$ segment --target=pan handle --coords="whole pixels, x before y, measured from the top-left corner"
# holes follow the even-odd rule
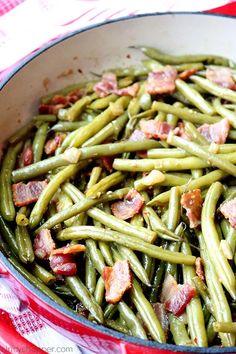
[[[16,351],[23,354],[31,353],[38,354],[45,354],[46,352],[36,346],[23,337],[18,333],[13,325],[9,315],[8,313],[2,310],[0,310],[0,349],[1,347],[5,349],[5,353],[9,353],[8,352],[12,353]]]
[[[215,8],[210,10],[208,10],[205,12],[218,14],[232,16],[236,16],[236,2],[234,1],[232,2],[227,4],[220,7]]]

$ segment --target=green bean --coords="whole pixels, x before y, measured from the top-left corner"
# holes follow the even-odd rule
[[[93,294],[95,290],[96,286],[96,271],[90,258],[88,254],[86,254],[85,263],[85,284],[91,294]]]
[[[193,69],[197,70],[198,71],[203,70],[204,68],[204,64],[200,62],[190,62],[192,63],[187,63],[174,65],[174,66],[178,72],[187,71]]]
[[[0,207],[1,214],[4,218],[5,220],[9,221],[13,221],[15,217],[15,207],[13,202],[11,186],[11,174],[16,162],[17,157],[19,152],[21,151],[23,143],[21,142],[20,142],[13,146],[10,146],[6,154],[3,159],[2,164],[2,166],[0,174],[0,192],[1,196]]]
[[[68,286],[64,285],[57,285],[54,290],[54,291],[60,295],[65,296],[71,297],[75,297],[74,295]]]
[[[169,230],[174,231],[179,223],[180,219],[181,208],[180,203],[180,191],[179,187],[172,187],[170,191],[169,207],[168,214],[167,227]]]
[[[90,174],[89,182],[88,183],[86,189],[86,191],[90,189],[90,187],[91,187],[95,184],[96,184],[99,179],[102,172],[102,168],[98,166],[97,166],[93,168]]]
[[[113,317],[117,310],[117,304],[109,304],[111,303],[107,304],[104,310],[104,315],[105,319],[111,319]]]
[[[31,228],[33,228],[37,226],[41,220],[45,212],[50,201],[60,186],[62,184],[69,178],[74,176],[78,171],[86,165],[86,164],[82,162],[81,164],[68,166],[54,176],[42,192],[39,198],[33,208],[30,215],[29,223]]]
[[[173,106],[175,105],[171,105],[161,102],[154,101],[152,105],[152,109],[156,111],[162,111],[166,113],[170,113],[175,115],[178,117],[190,122],[197,124],[202,124],[206,123],[210,124],[214,123],[219,122],[221,118],[219,116],[215,116],[207,114],[200,113],[192,109],[186,108],[180,108]]]
[[[214,315],[214,311],[213,307],[208,291],[207,287],[203,280],[198,277],[199,276],[194,276],[192,279],[197,290],[199,294],[202,298],[207,309],[212,315]]]
[[[203,347],[207,347],[208,345],[206,330],[205,326],[204,317],[202,309],[201,302],[198,296],[195,296],[189,303],[186,308],[188,323],[190,334],[192,341],[196,342],[198,346]],[[188,266],[184,265],[182,266],[183,272],[183,276],[184,282],[194,286],[192,279],[195,274],[195,268],[192,266]],[[184,255],[192,255],[191,250],[189,245],[185,242],[183,242],[181,247],[181,251],[182,251]]]
[[[43,282],[44,284],[49,285],[53,284],[56,280],[56,279],[55,275],[54,275],[38,264],[34,262],[30,268],[34,276]]]
[[[100,241],[98,242],[99,248],[104,258],[106,264],[110,266],[114,265],[113,264],[113,261],[111,252],[109,244],[105,243],[107,242]]]
[[[164,276],[165,270],[165,266],[166,268],[165,262],[161,261],[158,267],[154,276],[153,282],[150,294],[150,302],[152,303],[156,303],[158,299],[158,295],[161,285]],[[165,248],[165,247],[166,246],[162,247]]]
[[[161,343],[165,343],[166,342],[166,338],[164,332],[156,315],[151,305],[144,295],[140,286],[136,279],[133,279],[133,285],[131,291],[131,298],[139,314],[153,339]]]
[[[9,246],[11,251],[12,251],[17,257],[19,253],[18,246],[15,235],[7,223],[2,216],[1,214],[0,216],[0,229],[1,235],[6,242]]]
[[[177,137],[170,133],[167,140],[169,144],[170,144],[183,149],[192,154],[195,156],[198,156],[209,164],[209,165],[217,167],[228,173],[234,175],[232,176],[236,176],[236,168],[232,163],[228,161],[224,158],[219,155],[216,155],[209,152],[199,145],[193,142],[186,141],[186,140],[179,137]]]
[[[85,243],[86,245],[87,252],[89,253],[89,256],[94,268],[98,271],[99,274],[102,274],[102,272],[105,266],[105,262],[101,252],[97,247],[97,246],[96,242],[92,239],[86,239]]]
[[[99,323],[103,323],[104,321],[103,313],[101,308],[96,302],[94,298],[82,282],[78,276],[67,276],[66,279],[66,283],[70,288],[74,294],[81,302],[84,306],[90,313],[95,320]]]
[[[194,189],[203,188],[208,186],[215,182],[224,178],[227,177],[227,173],[223,171],[219,170],[215,170],[203,176],[196,180],[193,180],[186,184],[179,187],[180,189],[180,193],[183,193]],[[170,194],[170,190],[159,195],[154,198],[149,202],[148,201],[148,206],[151,206],[159,204],[164,204],[168,202],[169,200]]]
[[[139,103],[142,109],[143,110],[145,111],[151,108],[152,104],[151,94],[150,96],[150,94],[145,92],[146,93],[141,94],[139,98]]]
[[[222,192],[222,185],[220,182],[216,182],[211,185],[207,193],[203,207],[201,220],[203,237],[212,263],[215,267],[217,273],[222,283],[227,290],[234,299],[236,298],[236,288],[235,277],[233,272],[229,264],[220,247],[220,243],[219,236],[216,229],[214,217],[216,208],[216,204]]]
[[[223,118],[227,118],[229,120],[230,124],[233,128],[236,128],[235,112],[233,112],[224,107],[221,103],[221,102],[219,98],[217,98],[213,100],[213,106],[216,112],[222,116]]]
[[[86,195],[87,197],[94,198],[98,197],[103,193],[107,191],[111,187],[118,184],[124,180],[125,176],[120,172],[114,172],[114,173],[107,176],[102,179],[94,185],[87,190]]]
[[[224,99],[231,102],[236,102],[236,92],[228,88],[222,87],[207,79],[194,75],[192,75],[191,78],[192,81],[197,84],[205,90],[213,95]]]
[[[153,262],[153,258],[148,255],[143,253],[142,256],[142,264],[143,268],[147,275],[148,279],[148,284],[145,285],[151,286],[150,285],[150,278],[151,278],[150,276],[152,271],[152,267],[154,266]]]
[[[153,242],[156,237],[156,233],[145,228],[137,227],[129,224],[129,223],[119,219],[112,215],[108,215],[104,212],[96,208],[92,208],[87,211],[88,216],[89,216],[106,226],[117,231],[122,232],[125,230],[126,234],[143,239],[149,242]],[[77,188],[70,184],[64,185],[64,190],[70,195],[72,199],[76,202],[80,200],[84,200],[84,196]]]
[[[232,333],[236,333],[236,323],[234,322],[216,322],[213,324],[213,328],[215,332]]]
[[[101,306],[103,302],[105,290],[105,286],[104,281],[102,277],[103,276],[100,276],[97,283],[94,294],[95,301]]]
[[[139,320],[135,315],[128,305],[123,301],[120,301],[118,304],[118,310],[121,316],[124,320],[126,324],[126,325],[131,332],[132,335],[138,338],[147,339],[147,337],[146,333],[141,324]]]
[[[207,327],[207,333],[208,341],[209,345],[213,343],[217,335],[218,334],[214,331],[214,327],[213,326],[215,322],[215,320],[214,316],[211,316],[208,322]]]
[[[28,216],[28,212],[26,207],[21,207],[17,212],[15,220],[17,225],[22,226],[27,226],[29,223],[28,217],[26,217]],[[25,215],[27,214],[27,216]]]
[[[24,263],[31,263],[33,262],[35,257],[30,236],[28,232],[27,227],[23,226],[17,226],[15,231],[17,244],[18,244],[18,248],[19,256],[20,260]]]
[[[193,179],[197,179],[203,176],[203,169],[192,169],[191,171]]]
[[[176,116],[172,114],[167,114],[166,120],[168,124],[169,123],[172,127],[176,127],[177,123],[178,123],[179,117]],[[175,107],[179,108],[183,108],[183,104],[180,102],[176,102],[172,105]]]
[[[49,288],[43,283],[40,281],[33,275],[24,268],[14,257],[10,257],[9,260],[10,263],[15,267],[17,271],[23,275],[32,285],[41,291],[46,295],[52,300],[58,304],[68,309],[70,309],[68,307],[62,299],[58,296]]]
[[[51,127],[51,130],[57,132],[70,132],[75,130],[82,126],[84,126],[88,124],[87,122],[83,121],[82,121],[69,122],[63,121],[58,122],[58,123]]]
[[[33,162],[35,163],[41,161],[43,153],[44,145],[47,137],[48,127],[48,123],[42,123],[44,124],[40,125],[35,135],[32,146],[33,154]]]
[[[37,115],[32,118],[33,122],[38,123],[55,122],[57,121],[57,116],[53,114],[40,114],[38,115]]]
[[[108,107],[110,102],[113,102],[117,100],[118,96],[114,94],[111,94],[103,98],[99,98],[93,101],[89,106],[89,108],[96,110],[102,110]]]
[[[173,337],[174,343],[177,345],[181,345],[188,346],[193,345],[191,339],[190,339],[185,325],[183,321],[182,321],[177,317],[171,314],[169,314],[169,316],[170,330]]]
[[[16,144],[21,141],[28,137],[34,126],[34,124],[33,122],[29,122],[21,128],[8,139],[9,143],[12,144]]]
[[[101,143],[111,136],[118,136],[120,132],[124,127],[128,119],[128,116],[126,112],[113,121],[108,124],[96,134],[86,141],[82,146],[82,147],[86,147],[96,145]]]
[[[148,47],[133,47],[140,49],[144,54],[152,59],[154,59],[164,63],[176,65],[184,63],[205,62],[208,64],[213,64],[217,65],[228,66],[229,64],[229,60],[225,58],[220,56],[203,54],[190,55],[186,55],[178,56],[165,54],[158,50],[159,49]]]
[[[94,227],[90,226],[75,226],[63,230],[57,238],[62,241],[71,240],[77,240],[91,238],[94,240],[101,240],[109,242],[114,242],[136,251],[139,251],[145,253],[154,258],[179,264],[183,263],[184,264],[190,265],[194,264],[195,260],[194,256],[184,256],[177,252],[171,252],[164,250],[160,247],[150,244],[136,237],[127,235],[127,229],[123,234],[118,232]]]
[[[114,320],[106,319],[105,324],[112,329],[117,331],[128,335],[129,333],[130,335],[129,331],[126,326],[118,322],[118,320]]]
[[[61,191],[61,192],[57,194],[57,198],[56,207],[58,212],[65,210],[73,206],[73,202],[69,196],[65,193]],[[75,220],[75,219],[74,215],[73,217],[69,218],[66,220],[64,220],[64,222],[67,227],[72,226]]]
[[[200,145],[209,145],[209,143],[205,137],[201,134],[200,133],[194,125],[190,122],[186,122],[185,125],[185,130],[187,135],[191,137],[191,140],[199,144]]]
[[[221,222],[221,229],[225,238],[229,245],[233,254],[235,254],[236,246],[236,232],[235,228],[232,227],[229,222],[225,219],[224,218]]]

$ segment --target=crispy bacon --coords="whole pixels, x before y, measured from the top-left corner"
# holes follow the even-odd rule
[[[147,82],[146,87],[146,91],[149,93],[154,95],[159,94],[173,93],[175,90],[175,81],[177,77],[177,70],[171,66],[167,65],[162,69],[155,71],[149,73]]]
[[[180,73],[178,76],[180,79],[185,81],[186,80],[192,75],[194,75],[198,70],[194,68],[191,69],[187,70],[186,70]]]
[[[23,206],[33,203],[37,201],[44,188],[45,188],[47,184],[46,180],[42,181],[33,181],[29,182],[26,184],[22,182],[17,183],[12,185],[13,199],[15,205],[20,207]]]
[[[232,227],[236,228],[236,197],[232,199],[224,202],[220,205],[220,210],[222,214],[223,214],[226,219],[228,219]]]
[[[49,258],[50,255],[55,248],[55,244],[51,236],[50,230],[46,229],[42,229],[36,236],[33,243],[33,247],[35,255],[39,258],[44,260]]]
[[[94,90],[97,95],[102,98],[103,97],[105,97],[114,91],[118,89],[117,83],[117,79],[115,74],[111,73],[106,73],[102,75],[102,80],[94,85]]]
[[[217,144],[224,144],[226,141],[229,133],[230,127],[229,120],[226,118],[218,122],[213,124],[204,124],[198,128],[198,130],[208,141],[213,142]]]
[[[171,125],[169,123],[165,122],[159,122],[155,120],[141,120],[140,123],[140,127],[142,132],[149,138],[158,138],[162,140],[166,140],[170,131],[173,129]]]
[[[61,146],[62,143],[65,138],[65,134],[58,133],[60,134],[56,134],[54,138],[48,140],[45,145],[44,148],[45,153],[48,155],[53,155],[51,154],[55,153],[56,149]]]
[[[125,196],[124,201],[120,201],[113,203],[111,207],[112,211],[113,214],[120,219],[124,220],[128,219],[132,217],[136,214],[138,214],[143,205],[144,201],[144,200],[140,193],[138,192],[134,189],[133,189],[129,191],[129,193]]]
[[[186,283],[182,285],[178,285],[178,288],[175,294],[164,303],[164,306],[166,310],[172,313],[177,316],[179,316],[184,312],[186,307],[191,300],[196,294],[196,289],[189,284],[187,283]]]
[[[196,273],[199,278],[204,281],[205,278],[204,273],[202,261],[201,257],[197,257],[195,263],[196,269]]]
[[[106,293],[105,294],[106,301],[110,303],[114,304],[120,301],[123,295],[126,291],[132,287],[132,283],[131,272],[128,261],[124,260],[125,261],[117,261],[114,265],[113,267],[106,267],[103,269],[102,276],[104,280]]]
[[[103,156],[105,157],[101,157],[100,160],[102,165],[107,171],[111,173],[113,170],[113,166],[114,156]]]
[[[138,129],[135,129],[129,138],[130,141],[142,141],[148,139],[148,136],[142,131]]]
[[[58,113],[59,109],[63,108],[66,106],[62,104],[53,105],[51,104],[40,104],[39,107],[39,113],[42,114],[52,114],[56,115]]]
[[[42,114],[57,114],[59,110],[59,109],[67,107],[74,103],[80,98],[86,94],[86,90],[80,89],[82,90],[76,90],[69,92],[66,96],[58,95],[53,96],[51,100],[46,104],[40,104],[39,107],[39,113]]]
[[[139,84],[137,83],[135,83],[127,87],[115,90],[113,92],[119,96],[128,96],[135,97],[137,95],[139,88]]]
[[[72,254],[85,251],[86,249],[85,245],[79,244],[72,245],[69,244],[63,247],[52,250],[51,255],[64,254]]]
[[[191,139],[187,134],[185,131],[185,128],[184,123],[180,122],[179,122],[174,130],[174,134],[186,140],[190,141]]]
[[[163,304],[161,303],[153,303],[152,306],[158,319],[160,322],[162,328],[164,332],[166,337],[167,337],[169,329],[169,322],[167,313]]]
[[[55,255],[51,255],[49,259],[50,263],[50,266],[54,273],[57,274],[67,276],[71,276],[76,275],[77,271],[77,266],[75,262],[74,258],[72,254],[57,254]]]
[[[214,68],[210,67],[211,68],[207,68],[206,74],[206,78],[218,85],[220,86],[234,90],[236,90],[236,84],[232,76],[231,71],[229,68],[221,67]]]
[[[31,165],[33,162],[33,153],[32,146],[31,144],[26,146],[25,146],[22,153],[20,157],[20,167],[23,167]]]
[[[201,213],[203,201],[201,195],[201,191],[200,189],[197,189],[190,191],[183,194],[181,198],[181,205],[186,209],[186,213],[188,218],[190,222],[190,228],[195,228],[200,224],[201,218]]]

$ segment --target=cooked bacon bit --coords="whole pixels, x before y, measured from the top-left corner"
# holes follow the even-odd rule
[[[138,129],[135,129],[129,138],[130,141],[142,141],[148,139],[148,136],[142,131]]]
[[[200,226],[201,215],[202,205],[203,201],[201,195],[201,191],[200,189],[196,189],[191,191],[190,191],[183,194],[181,198],[181,205],[186,209],[186,213],[188,218],[190,222],[190,228],[196,228],[199,224]]]
[[[46,180],[42,181],[33,181],[29,182],[26,184],[22,182],[17,183],[12,185],[13,199],[15,205],[19,207],[28,205],[37,201],[44,188],[45,188],[47,184]]]
[[[162,69],[152,72],[149,73],[147,82],[146,87],[146,91],[151,94],[160,94],[173,93],[175,90],[175,81],[177,77],[177,70],[171,66],[167,65]]]
[[[167,313],[163,304],[161,303],[153,303],[152,306],[154,310],[164,332],[166,337],[167,337],[169,329],[169,322]]]
[[[55,248],[55,244],[51,236],[50,230],[46,229],[42,229],[36,236],[34,240],[33,246],[34,252],[37,257],[41,259],[48,259],[50,255]]]
[[[71,245],[67,244],[69,245],[56,249],[52,250],[51,255],[62,254],[73,254],[78,252],[82,252],[86,250],[86,248],[85,246],[81,244]]]
[[[192,75],[194,75],[198,70],[194,68],[181,72],[178,76],[180,79],[185,81],[186,80]]]
[[[178,126],[174,129],[174,134],[186,140],[190,141],[191,139],[187,134],[185,131],[185,128],[184,123],[180,122],[176,125]]]
[[[220,86],[234,90],[236,90],[236,84],[232,76],[231,71],[229,68],[221,67],[223,68],[220,67],[216,68],[207,68],[206,74],[206,78],[218,85]]]
[[[57,135],[53,138],[47,141],[44,147],[44,150],[47,155],[51,155],[51,154],[55,153],[56,149],[61,146],[62,143],[65,138],[65,134],[59,134],[61,133],[57,134],[55,134]]]
[[[31,165],[33,162],[33,154],[32,145],[29,145],[25,146],[22,153],[20,157],[20,167],[23,167]]]
[[[102,98],[103,97],[105,97],[114,91],[118,89],[117,84],[117,79],[115,74],[111,73],[106,73],[102,75],[102,80],[94,85],[94,90],[97,95]]]
[[[144,200],[140,193],[138,192],[134,189],[131,189],[128,194],[125,196],[124,201],[120,201],[113,203],[111,207],[112,211],[113,214],[120,219],[124,220],[128,219],[132,217],[139,212],[143,205],[144,201]]]
[[[169,123],[165,122],[159,122],[155,120],[141,120],[140,123],[141,131],[149,138],[159,138],[162,140],[166,140],[170,131],[173,129],[171,125]]]
[[[223,202],[220,206],[220,210],[222,214],[223,214],[226,219],[228,219],[232,227],[236,228],[236,197],[228,201]]]
[[[51,99],[50,104],[52,105],[56,105],[61,104],[65,105],[68,104],[68,100],[66,96],[58,95],[56,95]]]
[[[172,275],[168,273],[168,274],[165,279],[162,286],[162,289],[160,297],[161,302],[164,303],[170,298],[173,297],[178,290],[178,285],[175,279]]]
[[[177,316],[179,316],[184,312],[186,307],[191,300],[196,294],[196,289],[189,284],[187,283],[186,283],[182,285],[178,285],[178,288],[175,294],[164,303],[165,309],[170,312]]]
[[[209,142],[213,142],[217,144],[223,144],[225,143],[229,133],[230,128],[230,124],[227,118],[225,118],[218,122],[213,124],[204,124],[198,128],[198,130]]]
[[[113,167],[114,155],[113,157],[111,156],[105,156],[100,158],[102,165],[107,171],[111,173],[113,171]]]
[[[102,276],[104,280],[106,293],[105,296],[107,302],[114,304],[120,301],[123,295],[126,291],[132,287],[132,282],[131,273],[128,261],[124,260],[125,261],[117,261],[114,265],[113,267],[106,267],[103,269]]]
[[[86,94],[86,90],[80,89],[82,90],[75,90],[70,92],[65,96],[60,95],[56,95],[46,104],[40,104],[39,109],[39,113],[42,114],[57,114],[60,108],[70,107],[70,104],[75,103],[78,99],[82,97]]]
[[[71,276],[76,275],[77,271],[77,266],[75,262],[74,258],[72,254],[60,254],[58,255],[51,255],[49,259],[50,263],[50,266],[54,273],[57,274],[67,276]]]
[[[40,104],[39,109],[39,113],[42,114],[52,114],[56,115],[58,113],[59,109],[64,108],[64,105],[62,104],[53,105],[49,104]]]
[[[204,281],[205,278],[204,273],[202,262],[202,261],[201,257],[197,257],[195,262],[196,268],[196,273],[199,278]]]
[[[128,96],[135,97],[137,95],[139,88],[139,84],[137,83],[135,83],[127,87],[115,90],[113,92],[119,96]]]

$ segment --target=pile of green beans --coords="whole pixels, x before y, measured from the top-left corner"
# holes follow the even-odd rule
[[[114,68],[107,71],[116,75],[118,88],[125,88],[137,82],[139,88],[135,98],[128,95],[119,97],[118,93],[111,92],[105,97],[99,98],[94,86],[99,80],[73,84],[41,98],[40,105],[53,105],[53,97],[80,93],[77,100],[60,109],[54,114],[41,114],[36,111],[31,121],[8,139],[1,163],[0,182],[0,250],[26,279],[57,303],[92,321],[120,332],[146,340],[179,345],[204,347],[211,346],[226,347],[235,346],[236,286],[235,276],[236,258],[236,230],[219,211],[220,204],[236,197],[236,115],[235,110],[236,92],[206,79],[206,71],[209,66],[227,67],[234,74],[231,60],[215,55],[191,55],[171,56],[151,47],[132,47],[132,50],[140,50],[146,57],[138,65],[125,68]],[[56,248],[79,243],[85,245],[85,252],[73,255],[78,267],[76,275],[56,277],[47,260],[38,259],[34,246],[34,239],[42,229],[50,230]],[[169,328],[167,332],[153,305],[161,303],[163,284],[168,275],[172,276],[178,284],[188,284],[196,289],[196,294],[186,307],[185,313],[179,316],[166,312]],[[132,276],[132,288],[115,304],[107,303],[103,273],[105,266],[113,267],[116,261],[128,261]],[[190,70],[195,72],[184,81],[178,77],[175,81],[176,91],[163,95],[152,95],[145,90],[149,72],[163,69],[166,65],[171,65],[180,73]],[[36,201],[22,207],[15,206],[12,184],[47,180],[46,186]],[[181,204],[182,194],[200,188],[203,202],[199,227],[191,228],[186,211]],[[124,201],[131,189],[136,189],[143,201],[143,205],[133,217],[124,220],[113,214],[115,202]],[[129,138],[135,130],[141,130],[141,120],[169,124],[171,130],[166,139],[157,139],[154,135],[137,142]],[[225,144],[213,144],[197,130],[201,125],[219,123],[224,118],[228,119],[230,128]],[[58,134],[64,138],[48,156],[45,147],[49,140],[53,141]],[[30,164],[23,165],[25,148],[31,148],[32,158]],[[197,257],[201,259],[203,277],[201,277],[195,264]],[[175,127],[183,127],[188,139],[176,134]],[[223,252],[221,240],[228,248],[229,253]]]

